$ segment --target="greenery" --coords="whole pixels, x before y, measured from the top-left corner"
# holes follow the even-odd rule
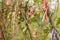
[[[45,10],[41,9],[42,0],[36,0],[38,1],[34,0],[34,4],[33,2],[29,3],[31,0],[26,1],[28,0],[0,0],[0,25],[5,32],[4,31],[5,37],[6,40],[49,40],[48,34],[51,32],[50,28],[51,30],[51,26],[49,21],[45,21],[45,20],[42,21],[44,15],[44,11]],[[55,7],[58,9],[54,9],[57,11],[52,12],[51,10],[50,13],[51,11],[50,15],[51,13],[50,17],[52,14],[52,16],[54,20],[52,21],[54,21],[54,25],[55,25],[58,32],[58,35],[60,35],[60,26],[59,28],[60,24],[60,4],[57,5],[59,6]],[[50,2],[50,0],[47,0],[47,2]],[[31,4],[32,8],[30,6]],[[58,3],[60,2],[56,2]],[[35,39],[35,38],[36,38],[37,39]]]

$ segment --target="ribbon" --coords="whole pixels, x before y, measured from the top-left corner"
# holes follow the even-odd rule
[[[55,37],[57,39],[55,40],[60,40],[58,39],[57,30],[56,29],[52,29],[52,40],[54,40]]]
[[[48,20],[48,11],[49,13],[47,2],[46,0],[43,0],[42,5],[43,8],[45,13],[45,19]]]

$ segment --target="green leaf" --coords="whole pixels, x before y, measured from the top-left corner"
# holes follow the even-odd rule
[[[57,23],[58,26],[60,23],[60,18],[58,18]]]

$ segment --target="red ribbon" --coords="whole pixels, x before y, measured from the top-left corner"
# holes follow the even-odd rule
[[[42,5],[43,8],[45,13],[45,20],[48,20],[48,8],[47,1],[45,0],[43,0]]]

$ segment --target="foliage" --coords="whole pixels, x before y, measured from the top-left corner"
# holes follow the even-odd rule
[[[43,0],[36,0],[38,1],[34,0],[34,5],[33,3],[32,7],[30,11],[30,6],[28,2],[29,1],[25,2],[24,0],[22,1],[23,0],[18,1],[20,0],[14,1],[15,0],[12,1],[10,0],[11,2],[7,4],[6,4],[4,0],[3,0],[2,4],[3,3],[1,6],[3,5],[2,10],[3,8],[3,14],[2,12],[5,22],[7,23],[5,24],[6,30],[6,40],[13,40],[11,39],[18,40],[26,40],[24,39],[29,40],[31,39],[29,32],[30,29],[31,34],[32,36],[34,32],[37,32],[38,39],[41,40],[49,40],[48,35],[49,34],[51,30],[50,29],[50,23],[45,21],[42,22],[42,20],[44,13],[44,12],[43,8],[41,12],[40,9],[39,9],[41,5],[42,1]],[[60,13],[59,9],[60,11],[60,5],[59,8],[57,12],[56,13],[55,12],[53,16],[54,20],[54,23],[57,25],[55,25],[58,31],[58,34],[60,34],[59,30],[60,32],[60,26],[59,28],[60,24],[60,18],[59,11]],[[26,23],[28,24],[29,29],[27,28]],[[7,1],[8,1],[9,0],[7,0]],[[11,5],[11,3],[12,3],[12,4]],[[14,15],[14,13],[15,13],[15,14]]]

